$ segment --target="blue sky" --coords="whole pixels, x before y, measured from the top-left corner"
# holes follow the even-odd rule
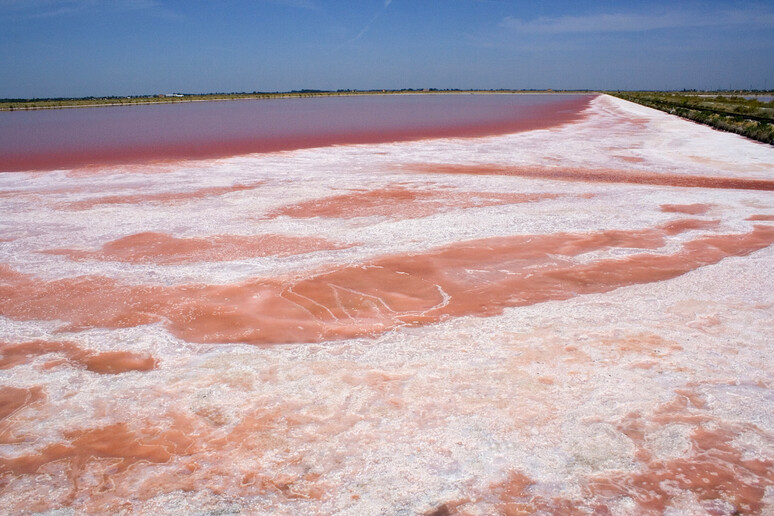
[[[639,1],[367,0],[0,0],[0,97],[65,97],[187,92],[281,91],[298,89],[513,88],[647,89],[774,88],[774,2],[710,1],[667,2]]]

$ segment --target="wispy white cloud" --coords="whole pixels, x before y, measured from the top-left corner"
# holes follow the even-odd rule
[[[592,49],[598,50],[598,41],[595,36],[609,35],[621,38],[636,46],[645,45],[652,50],[656,44],[663,44],[674,50],[675,41],[680,41],[680,48],[686,50],[690,44],[702,49],[733,46],[737,49],[745,35],[774,29],[774,7],[760,6],[756,8],[690,10],[678,7],[651,12],[614,12],[568,16],[529,18],[505,17],[495,26],[487,29],[463,34],[467,44],[474,47],[506,49],[523,52],[558,53],[571,52],[576,53]]]
[[[351,43],[357,41],[363,37],[370,29],[374,22],[376,22],[385,10],[389,7],[393,0],[384,0],[383,6],[359,32],[350,42]]]
[[[352,42],[356,41],[360,39],[370,30],[371,26],[380,16],[382,11],[378,11],[372,18],[359,32],[351,41]]]
[[[110,11],[145,11],[153,15],[170,18],[179,16],[157,0],[0,0],[0,15],[4,14],[24,18],[48,18],[85,12]]]
[[[275,4],[288,6],[289,7],[297,8],[314,10],[319,9],[318,3],[314,0],[263,0],[263,1]]]
[[[626,13],[608,13],[578,16],[544,17],[528,20],[512,17],[506,17],[500,23],[501,27],[523,34],[571,34],[625,32],[645,32],[655,30],[700,27],[746,26],[753,28],[774,28],[774,12],[758,10],[738,10],[711,12],[695,12],[679,11],[656,14]]]
[[[80,11],[97,4],[96,0],[0,0],[0,12],[7,14],[12,14],[25,15],[34,17],[41,16],[47,16]]]

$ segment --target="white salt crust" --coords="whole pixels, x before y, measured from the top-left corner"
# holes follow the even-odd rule
[[[124,475],[128,483],[160,478],[171,487],[149,497],[138,491],[122,501],[132,514],[423,514],[447,505],[461,514],[491,514],[504,511],[497,487],[516,472],[530,479],[529,497],[568,500],[589,511],[602,502],[616,515],[642,513],[634,497],[591,498],[587,489],[591,479],[632,475],[646,470],[638,446],[661,461],[692,460],[698,452],[697,429],[729,430],[732,447],[748,460],[774,461],[774,352],[774,248],[768,247],[747,256],[731,257],[665,281],[627,286],[608,292],[514,308],[494,317],[461,317],[422,327],[398,328],[373,338],[262,347],[237,344],[205,345],[188,343],[170,334],[164,322],[115,330],[96,328],[64,333],[58,321],[22,321],[0,316],[0,341],[67,340],[93,352],[122,350],[152,354],[159,361],[156,370],[104,376],[74,365],[44,368],[48,355],[0,372],[0,387],[45,389],[45,401],[15,412],[2,422],[27,439],[0,446],[0,458],[11,459],[39,452],[49,445],[66,441],[66,433],[124,422],[169,428],[176,413],[193,423],[192,439],[226,440],[248,414],[281,414],[253,445],[235,441],[214,453],[174,454],[167,464],[135,463]],[[719,221],[717,227],[672,235],[657,253],[674,254],[686,242],[704,235],[750,232],[757,223],[748,217],[774,214],[774,192],[563,181],[491,175],[441,174],[408,170],[411,164],[497,165],[613,169],[707,176],[774,179],[774,149],[608,96],[596,97],[584,120],[554,128],[495,137],[333,147],[187,163],[156,170],[116,167],[86,174],[76,171],[0,175],[0,207],[0,262],[45,281],[94,274],[137,285],[232,284],[259,277],[306,276],[390,254],[418,253],[462,241],[500,236],[646,229],[683,218]],[[107,242],[143,231],[165,232],[180,238],[273,234],[321,237],[354,247],[289,256],[166,265],[74,260],[40,251],[61,248],[95,250]],[[555,199],[439,212],[418,218],[380,216],[300,219],[268,216],[272,210],[294,203],[397,185],[434,190],[559,194]],[[93,510],[98,491],[89,487],[109,465],[96,461],[83,470],[79,495],[71,497],[65,462],[37,474],[13,477],[0,493],[0,506],[22,513],[29,504],[47,502],[53,514],[79,514]],[[252,189],[181,201],[99,205],[77,211],[70,204],[105,196],[173,193],[264,181]],[[704,499],[691,490],[676,488],[664,512],[729,514],[738,509],[729,496]],[[234,480],[252,472],[267,478],[294,478],[291,491],[276,488],[251,491]],[[578,264],[643,252],[614,246],[574,258]],[[661,204],[709,204],[706,214],[688,215],[661,211]],[[193,462],[202,478],[193,490],[181,489],[175,479]],[[704,401],[673,414],[666,409],[686,392]],[[771,479],[757,478],[764,483],[763,511],[774,511]],[[639,442],[623,430],[636,419],[643,437]]]

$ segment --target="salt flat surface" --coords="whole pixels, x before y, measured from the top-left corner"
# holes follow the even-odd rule
[[[550,128],[497,136],[327,147],[213,160],[0,174],[0,503],[7,513],[248,514],[774,514],[774,149],[605,95],[593,99],[582,120]]]

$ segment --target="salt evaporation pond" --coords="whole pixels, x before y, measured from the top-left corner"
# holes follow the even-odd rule
[[[774,148],[608,96],[428,95],[225,102],[0,114],[0,292],[0,505],[7,514],[86,514],[761,514],[774,511],[774,159]]]
[[[299,149],[339,144],[374,143],[436,137],[489,135],[546,127],[571,120],[590,99],[587,95],[405,95],[342,96],[261,100],[244,100],[142,105],[80,109],[18,111],[0,116],[0,171],[58,168],[99,164],[121,164],[163,160],[222,157],[249,153]]]

